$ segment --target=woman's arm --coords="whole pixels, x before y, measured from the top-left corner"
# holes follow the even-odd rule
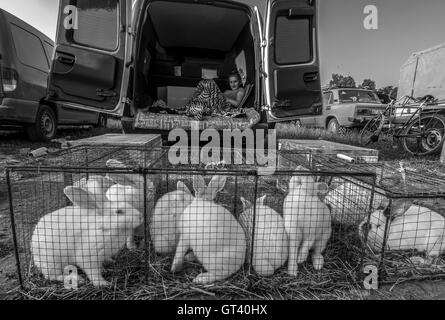
[[[243,99],[245,94],[245,90],[244,89],[240,89],[237,94],[236,96],[236,100],[234,99],[227,98],[227,101],[233,106],[237,108]]]

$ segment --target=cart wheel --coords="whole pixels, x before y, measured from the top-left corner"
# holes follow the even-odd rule
[[[359,135],[360,143],[363,146],[368,146],[378,142],[379,141],[381,137],[383,124],[384,124],[381,116],[378,116],[368,122],[362,130]]]
[[[405,150],[409,153],[416,156],[425,156],[440,153],[445,140],[445,118],[441,115],[436,114],[432,115],[427,115],[417,118],[408,124],[402,135],[402,143]]]

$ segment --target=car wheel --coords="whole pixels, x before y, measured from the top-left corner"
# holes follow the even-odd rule
[[[49,107],[45,105],[41,105],[38,111],[35,123],[31,125],[26,127],[26,131],[28,138],[32,141],[48,141],[52,140],[56,136],[57,128],[57,119],[54,111]]]
[[[330,120],[327,127],[327,131],[330,133],[335,134],[345,134],[346,130],[344,127],[340,126],[340,125],[337,119],[334,118]]]
[[[98,118],[98,122],[95,127],[100,128],[106,128],[108,123],[108,117],[104,114],[100,113]]]

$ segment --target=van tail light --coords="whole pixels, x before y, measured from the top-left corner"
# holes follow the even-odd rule
[[[3,85],[3,91],[4,93],[11,92],[15,91],[17,88],[18,79],[18,75],[16,71],[12,69],[7,68],[3,68],[2,71],[2,77],[1,82]]]

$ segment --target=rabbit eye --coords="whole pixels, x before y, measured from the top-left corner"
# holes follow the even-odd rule
[[[120,209],[116,211],[116,214],[119,215],[123,215],[126,213],[122,210]]]

